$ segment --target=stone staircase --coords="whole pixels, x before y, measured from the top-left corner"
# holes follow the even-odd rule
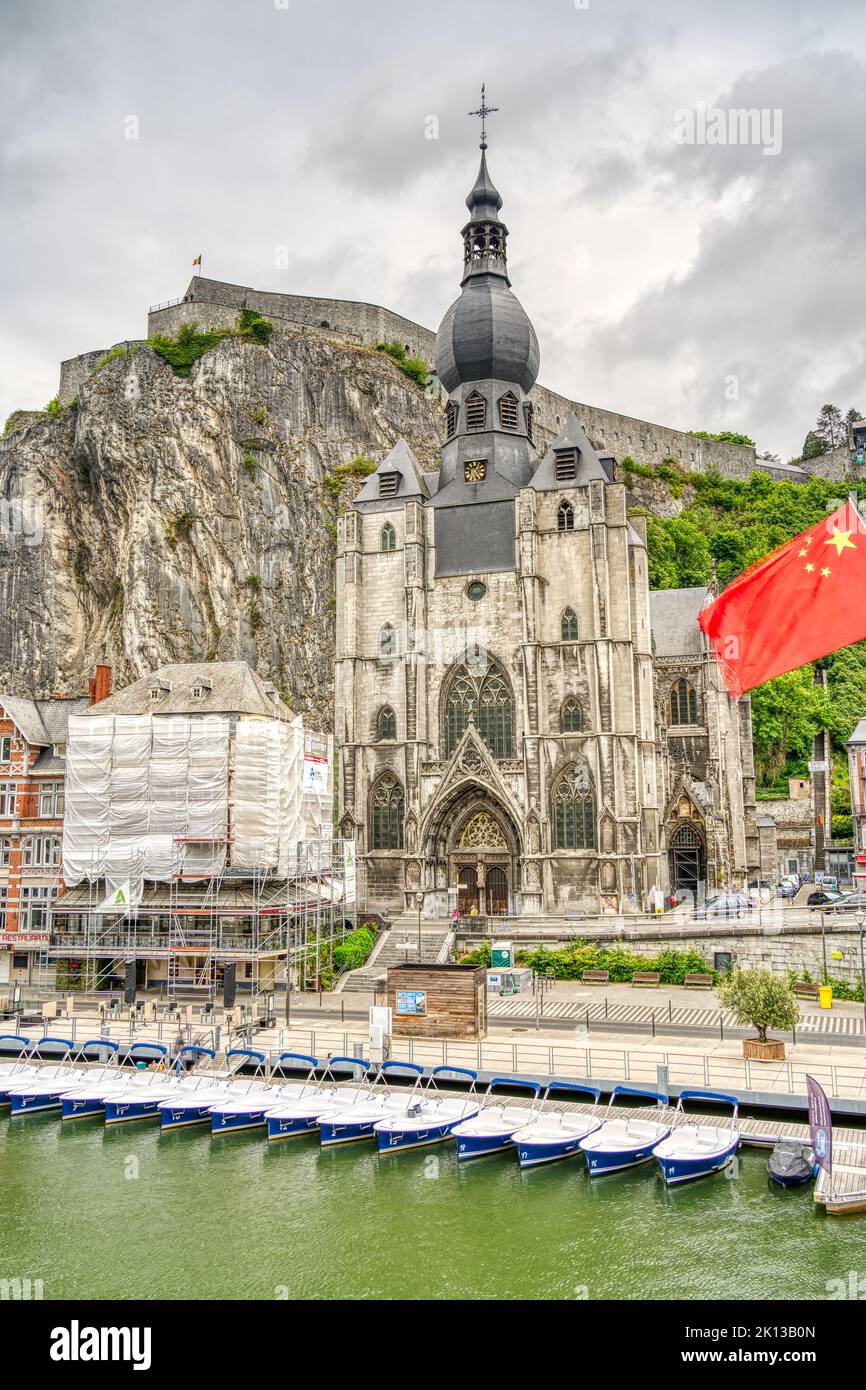
[[[392,921],[372,959],[363,967],[345,975],[337,991],[343,993],[374,992],[377,986],[385,982],[388,966],[419,961],[417,915],[406,913]],[[435,921],[422,919],[420,959],[426,963],[435,963],[444,947],[451,930],[451,923],[446,919]],[[409,949],[404,946],[408,941]]]

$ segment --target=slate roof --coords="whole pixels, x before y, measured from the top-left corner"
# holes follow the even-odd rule
[[[196,714],[244,714],[289,720],[295,716],[278,696],[273,700],[268,693],[266,684],[245,661],[184,663],[164,665],[82,712],[87,715]],[[193,699],[192,688],[199,676],[212,682],[212,687],[202,699]],[[150,700],[150,689],[156,682],[170,687],[159,701]]]
[[[390,508],[400,505],[409,498],[429,498],[430,492],[419,462],[407,443],[401,437],[381,462],[375,472],[367,478],[355,499],[355,505],[366,503],[379,503]],[[379,474],[399,473],[397,493],[388,497],[379,497]]]
[[[0,704],[28,744],[45,747],[66,742],[69,716],[84,713],[90,707],[87,697],[67,698],[61,697],[38,699],[8,695],[0,691]],[[60,760],[58,770],[62,770],[64,765]]]
[[[859,722],[852,734],[847,742],[848,745],[866,745],[866,715]]]
[[[655,656],[701,655],[702,650],[701,630],[698,625],[698,615],[708,595],[706,586],[650,591],[650,624],[655,643]]]
[[[529,484],[536,491],[562,490],[563,487],[584,486],[591,480],[609,481],[608,476],[577,418],[576,414],[572,411],[559,434],[538,466]],[[555,451],[575,447],[578,451],[577,472],[575,480],[566,484],[557,481],[555,474]]]

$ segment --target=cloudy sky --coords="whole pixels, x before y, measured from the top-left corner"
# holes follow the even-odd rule
[[[0,422],[15,407],[41,407],[55,393],[60,359],[145,333],[147,306],[182,294],[199,251],[208,275],[261,288],[374,301],[434,328],[458,289],[464,202],[477,166],[477,123],[468,118],[484,79],[498,113],[490,119],[490,169],[504,199],[512,282],[539,333],[542,383],[582,401],[678,427],[743,430],[766,449],[791,457],[823,401],[866,409],[866,237],[866,9],[860,0],[654,0],[492,0],[474,5],[463,0],[147,0],[5,0],[0,17],[0,220],[3,309],[0,325]],[[743,108],[763,112],[764,126],[733,142],[727,113]]]

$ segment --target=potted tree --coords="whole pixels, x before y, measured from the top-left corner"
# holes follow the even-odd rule
[[[767,1038],[768,1027],[790,1032],[794,1028],[799,1016],[799,1009],[791,987],[787,980],[767,970],[755,967],[735,970],[718,982],[717,992],[722,1005],[730,1010],[739,1024],[749,1024],[755,1028],[758,1037],[743,1040],[743,1055],[746,1059],[764,1061],[785,1060],[785,1041]]]

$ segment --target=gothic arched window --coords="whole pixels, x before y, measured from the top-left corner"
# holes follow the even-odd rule
[[[486,422],[487,403],[485,397],[474,391],[466,398],[465,409],[466,431],[477,431],[485,429]]]
[[[458,667],[451,679],[445,702],[445,733],[446,755],[452,754],[468,726],[470,714],[481,737],[495,758],[509,758],[514,756],[513,726],[514,722],[513,698],[508,680],[498,663],[489,660],[481,672],[472,672],[466,664]]]
[[[572,766],[561,775],[554,787],[553,802],[555,833],[555,845],[557,849],[589,849],[595,846],[595,804],[588,776],[584,769]]]
[[[390,658],[397,656],[397,636],[392,624],[386,624],[381,630],[379,636],[379,655],[383,658]]]
[[[396,535],[394,527],[389,523],[385,523],[380,534],[380,549],[384,552],[393,552],[396,548]]]
[[[446,407],[446,438],[451,439],[456,432],[458,417],[458,407],[455,401],[449,401]]]
[[[561,731],[567,733],[581,732],[583,727],[582,710],[578,700],[570,695],[563,703],[561,711]]]
[[[564,642],[574,642],[578,640],[578,619],[572,608],[566,608],[562,614],[561,619],[561,640]]]
[[[513,392],[507,391],[498,401],[500,429],[510,431],[518,431],[518,400]]]
[[[371,794],[371,836],[373,849],[402,849],[404,844],[404,794],[402,786],[392,774],[384,773],[374,785]]]
[[[686,679],[681,678],[672,686],[669,703],[669,724],[674,725],[696,725],[698,721],[698,713],[697,696],[694,688]]]
[[[380,710],[377,721],[377,736],[379,740],[391,740],[396,739],[396,715],[392,708],[385,706]]]
[[[570,502],[563,500],[559,505],[557,512],[557,529],[560,531],[574,531],[574,511]]]

